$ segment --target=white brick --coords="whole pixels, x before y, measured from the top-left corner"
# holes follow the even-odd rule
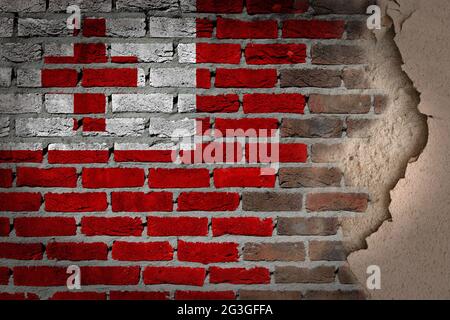
[[[0,68],[0,87],[9,87],[11,86],[12,72],[12,68],[4,67],[2,68]]]
[[[178,97],[178,112],[183,113],[191,112],[195,112],[196,108],[196,95],[190,94],[179,94]]]
[[[74,96],[71,94],[45,94],[45,106],[48,113],[61,114],[69,114],[74,113]]]
[[[10,127],[10,119],[7,117],[0,117],[0,137],[5,137],[9,135]]]
[[[17,86],[20,87],[33,88],[37,88],[42,86],[41,75],[41,70],[39,69],[18,69],[17,72]]]
[[[113,136],[123,137],[128,136],[139,136],[143,134],[145,129],[145,125],[147,121],[145,118],[116,118],[112,119],[106,119],[106,127],[107,133]]]
[[[0,17],[0,37],[11,37],[13,34],[13,25],[14,19],[11,17]]]
[[[150,85],[153,87],[181,87],[196,88],[196,68],[152,68],[150,71]]]
[[[99,12],[110,12],[112,8],[112,0],[49,0],[49,6],[48,10],[54,12],[66,12],[66,8],[70,5],[78,5],[82,11]]]
[[[184,12],[196,12],[196,0],[180,0],[181,7],[181,11]]]
[[[18,114],[25,113],[36,113],[40,112],[42,105],[42,94],[0,94],[0,113]]]
[[[179,63],[195,63],[196,61],[196,44],[194,43],[184,44],[180,43],[178,46],[178,51]]]
[[[88,136],[102,136],[125,137],[134,137],[141,136],[144,132],[147,119],[143,118],[111,118],[106,120],[106,127],[105,131],[100,132],[96,132],[90,131],[83,132],[83,135]]]
[[[135,11],[146,11],[150,10],[170,12],[178,10],[178,0],[117,0],[116,5],[118,10]]]
[[[188,137],[195,135],[196,131],[196,123],[195,119],[187,119],[177,120],[173,121],[160,118],[151,118],[150,121],[149,131],[150,135],[154,135],[160,137],[169,137],[173,138]]]
[[[126,17],[124,18],[110,18],[106,19],[106,32],[107,36],[128,37],[144,37],[146,33],[145,26],[145,17],[139,18],[132,18]]]
[[[44,44],[44,56],[47,57],[51,56],[52,57],[58,57],[62,56],[67,57],[72,57],[75,55],[74,52],[74,45],[72,44],[60,43],[46,43],[48,44]]]
[[[67,23],[65,15],[64,17],[51,19],[37,18],[20,18],[18,22],[18,35],[22,37],[53,36],[67,36],[72,34],[74,31],[67,28]]]
[[[111,43],[111,57],[137,57],[138,62],[154,62],[161,63],[171,61],[173,60],[173,47],[171,43],[144,43],[146,44],[138,43]]]
[[[145,87],[146,83],[146,79],[145,70],[141,68],[138,68],[138,73],[137,86],[140,87]]]
[[[15,150],[22,151],[38,151],[43,150],[43,145],[40,143],[0,143],[0,150],[5,151],[11,151]]]
[[[38,61],[41,60],[42,54],[42,49],[40,44],[26,43],[21,43],[15,42],[17,43],[8,43],[0,44],[0,62],[10,62],[17,63]]]
[[[31,12],[41,12],[45,11],[46,4],[46,0],[1,0],[0,3],[0,12],[22,12],[26,13]]]
[[[172,112],[173,108],[173,96],[169,94],[112,94],[112,112],[148,112],[152,113],[157,112],[168,113]]]
[[[150,22],[149,33],[150,37],[169,38],[192,38],[196,37],[196,20],[193,18],[179,18],[157,17],[150,17]]]
[[[161,150],[175,150],[176,146],[172,143],[157,143],[153,144],[131,143],[115,143],[114,148],[115,150],[120,151],[140,151]]]
[[[105,151],[109,150],[108,144],[104,143],[81,143],[67,144],[57,143],[55,144],[51,144],[48,146],[48,150],[72,151],[78,151],[82,150],[84,151],[88,150]]]
[[[23,137],[57,137],[72,136],[77,133],[73,129],[74,124],[73,119],[61,118],[24,118],[22,119],[16,119],[16,135]]]

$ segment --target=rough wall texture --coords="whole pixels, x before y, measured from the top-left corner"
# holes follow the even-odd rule
[[[382,273],[382,283],[381,290],[371,291],[371,297],[377,299],[450,299],[450,268],[448,232],[450,228],[449,203],[449,187],[448,167],[450,155],[449,134],[450,130],[449,123],[450,115],[448,105],[449,98],[450,68],[448,57],[450,39],[448,33],[442,30],[449,30],[449,20],[450,4],[446,1],[399,0],[383,2],[385,12],[393,19],[396,35],[395,40],[404,62],[403,68],[413,82],[420,94],[419,110],[428,117],[428,143],[416,162],[409,164],[405,175],[391,192],[392,202],[389,208],[392,218],[381,226],[379,230],[367,239],[368,249],[353,253],[348,259],[360,282],[364,282],[367,276],[365,272],[368,265],[379,265]]]
[[[72,1],[1,1],[0,83],[1,188],[0,197],[0,284],[3,298],[187,299],[198,298],[361,298],[365,297],[345,262],[348,252],[364,246],[364,239],[388,217],[389,191],[397,182],[410,158],[420,152],[427,137],[423,117],[416,111],[418,97],[411,83],[400,68],[401,62],[388,30],[373,36],[365,29],[365,8],[374,1],[268,1],[250,0],[216,1],[76,1],[84,11],[82,30],[74,35],[66,27],[65,7]],[[268,133],[281,139],[272,144],[272,151],[279,150],[280,170],[260,170],[266,161],[262,155],[251,158],[253,145],[265,150],[266,143],[255,138]],[[66,292],[66,267],[74,264],[81,267],[82,291]],[[201,157],[214,146],[217,159],[226,145],[238,151],[236,157],[218,165]],[[238,141],[217,136],[228,129],[258,130],[257,134]],[[191,150],[179,139],[194,135],[211,141]]]

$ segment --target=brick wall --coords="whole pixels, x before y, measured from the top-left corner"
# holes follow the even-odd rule
[[[140,299],[363,298],[345,262],[347,254],[337,218],[362,214],[370,203],[368,193],[345,185],[337,150],[346,139],[358,138],[358,128],[369,125],[383,109],[383,97],[372,92],[365,76],[366,61],[363,40],[367,35],[363,13],[370,1],[305,0],[233,0],[225,1],[203,0],[104,0],[100,1],[40,0],[0,1],[0,298],[39,299]],[[66,6],[76,3],[83,11],[82,29],[75,33],[66,27]],[[279,151],[279,169],[270,171],[262,156],[250,157],[251,150],[267,149]],[[81,267],[82,290],[68,292],[66,268],[71,264]],[[225,158],[229,150],[237,151],[233,158],[213,164],[201,155],[213,145],[216,158]],[[228,129],[265,130],[239,138],[217,136]],[[180,142],[191,136],[205,138],[193,148]],[[281,138],[261,143],[261,132]]]

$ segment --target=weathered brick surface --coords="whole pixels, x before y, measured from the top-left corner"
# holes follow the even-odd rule
[[[279,299],[364,298],[345,261],[348,254],[339,231],[340,217],[365,211],[370,204],[365,189],[346,186],[339,164],[344,158],[345,143],[350,139],[367,137],[370,126],[386,109],[388,102],[382,92],[372,90],[363,41],[371,39],[361,15],[372,1],[308,0],[134,0],[0,0],[0,285],[0,299],[109,300],[124,299]],[[65,289],[67,265],[80,264],[83,290],[75,293]],[[83,14],[81,31],[66,28],[66,7],[78,4]]]
[[[339,87],[341,84],[341,72],[338,70],[310,69],[288,69],[284,70],[281,70],[281,87],[311,87],[330,88]]]
[[[310,269],[294,267],[277,267],[275,271],[275,281],[278,283],[329,283],[334,282],[335,276],[335,267],[322,266]]]
[[[304,261],[306,256],[304,244],[302,243],[246,243],[244,247],[244,259],[251,261]]]
[[[282,218],[278,219],[278,224],[277,226],[278,234],[283,235],[320,235],[324,236],[333,235],[337,233],[338,227],[338,218],[320,218],[312,217],[310,218]]]
[[[309,119],[283,119],[281,127],[281,133],[283,137],[290,137],[313,138],[338,138],[342,136],[343,128],[343,122],[340,118],[324,117],[316,117]]]
[[[333,168],[280,168],[279,174],[280,186],[286,188],[295,188],[304,187],[308,188],[317,187],[339,187],[342,179],[342,173],[339,169]]]
[[[358,64],[362,64],[366,62],[366,54],[363,48],[359,46],[353,45],[338,45],[318,44],[313,46],[311,50],[312,60],[312,64],[323,65],[344,65],[346,64],[351,65]]]

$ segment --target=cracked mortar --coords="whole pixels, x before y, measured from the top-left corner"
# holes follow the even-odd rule
[[[368,142],[357,143],[348,147],[347,154],[353,155],[354,159],[345,161],[345,170],[350,182],[359,186],[367,185],[372,196],[372,205],[364,218],[343,222],[343,228],[351,251],[359,247],[365,247],[364,240],[367,235],[367,249],[354,252],[348,257],[349,264],[361,284],[365,284],[367,276],[366,271],[368,265],[378,265],[381,269],[381,289],[369,293],[373,299],[450,299],[450,268],[448,232],[450,225],[450,217],[448,210],[450,206],[448,160],[450,156],[449,126],[450,110],[445,104],[449,102],[450,65],[448,61],[449,35],[443,30],[449,30],[448,16],[450,5],[447,1],[398,0],[394,1],[382,1],[382,7],[391,18],[395,29],[395,44],[392,39],[392,31],[376,32],[377,42],[375,46],[381,63],[375,63],[372,72],[376,87],[387,89],[391,101],[384,120],[378,122],[371,132]],[[428,130],[423,116],[416,109],[417,104],[421,112],[428,115]],[[400,70],[400,65],[414,83]],[[366,174],[361,174],[359,168],[364,168]],[[422,153],[426,140],[428,135],[428,141]],[[405,165],[410,158],[412,163]],[[413,86],[420,92],[420,97]]]

